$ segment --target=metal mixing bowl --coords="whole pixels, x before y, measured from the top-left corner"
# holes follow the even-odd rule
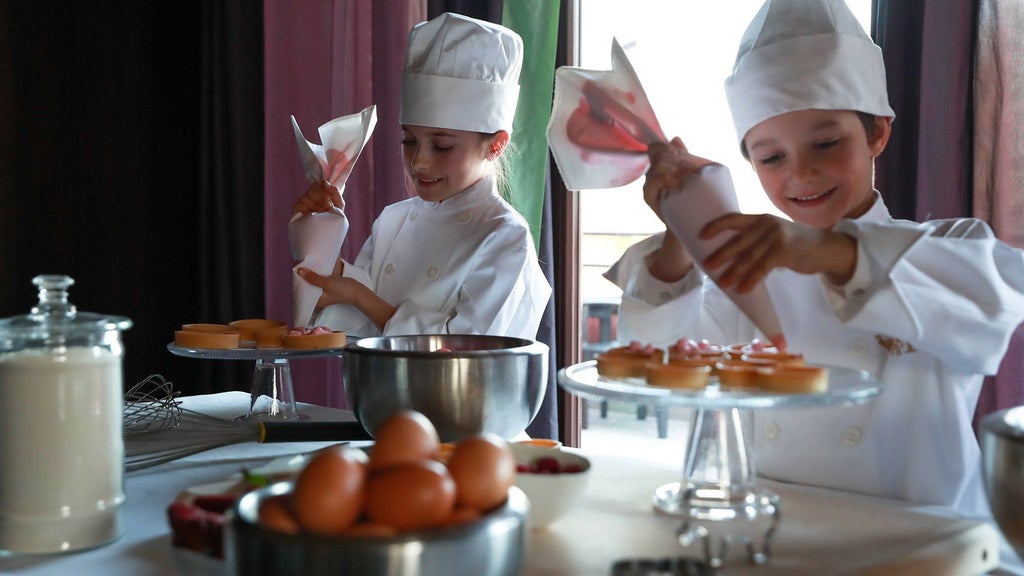
[[[1024,405],[995,412],[984,417],[980,425],[980,439],[983,457],[984,482],[993,516],[1007,540],[1018,554],[1024,558],[1024,490]]]
[[[397,411],[411,409],[423,413],[435,426],[443,442],[451,442],[465,436],[486,431],[511,439],[522,432],[536,415],[544,399],[548,376],[548,347],[541,343],[519,338],[482,335],[411,335],[403,336],[365,338],[348,345],[344,350],[343,372],[346,391],[352,410],[366,429],[373,434],[379,424]]]
[[[521,573],[529,502],[517,487],[510,488],[508,500],[503,506],[474,521],[458,526],[401,534],[391,537],[338,537],[286,534],[266,528],[258,523],[258,509],[261,501],[274,495],[286,493],[293,489],[293,482],[282,482],[245,494],[237,503],[229,525],[226,554],[237,575],[270,574],[277,576],[335,576],[339,574],[357,574],[361,576],[390,576],[395,575],[444,576],[455,574],[479,576],[517,576]]]

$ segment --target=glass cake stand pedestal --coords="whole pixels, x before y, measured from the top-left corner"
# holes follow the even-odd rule
[[[720,567],[730,544],[745,544],[751,563],[762,564],[769,560],[772,537],[779,523],[781,504],[779,496],[757,485],[754,452],[749,448],[747,437],[752,428],[750,423],[752,410],[762,409],[852,405],[868,401],[880,392],[879,383],[867,372],[829,366],[829,387],[825,393],[785,394],[720,388],[715,377],[705,390],[695,391],[649,386],[641,379],[610,379],[597,374],[596,361],[592,360],[564,368],[558,372],[558,382],[567,391],[589,399],[615,399],[664,406],[677,405],[695,408],[688,445],[685,449],[682,481],[665,484],[656,489],[651,502],[657,512],[681,517],[683,521],[677,533],[680,544],[685,547],[702,543],[705,562],[713,567]]]
[[[298,412],[295,399],[290,368],[290,360],[300,358],[316,358],[341,356],[345,347],[318,349],[258,348],[252,346],[229,349],[195,349],[178,346],[171,342],[167,347],[171,353],[178,356],[203,359],[255,361],[251,389],[250,405],[247,413],[239,416],[239,420],[258,422],[263,421],[285,421],[303,419],[303,415]]]

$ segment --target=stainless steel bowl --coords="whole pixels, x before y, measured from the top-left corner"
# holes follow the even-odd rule
[[[519,338],[479,335],[412,335],[361,339],[344,348],[343,372],[346,391],[351,407],[364,427],[373,435],[379,424],[397,411],[411,409],[419,411],[430,419],[444,442],[451,442],[465,436],[486,431],[510,439],[522,432],[536,415],[544,398],[547,384],[548,347],[541,343]]]
[[[335,576],[339,574],[356,574],[363,576],[417,575],[421,576],[461,574],[480,576],[516,576],[521,573],[529,505],[525,495],[516,487],[511,488],[507,502],[500,508],[475,521],[459,526],[402,534],[391,537],[336,537],[284,534],[261,526],[257,521],[259,504],[263,499],[292,491],[293,482],[282,482],[249,493],[238,500],[229,525],[226,554],[228,563],[237,575],[269,574],[277,576]]]
[[[980,439],[983,457],[984,482],[993,516],[1007,540],[1018,554],[1024,558],[1024,405],[995,412],[984,417],[980,425]]]

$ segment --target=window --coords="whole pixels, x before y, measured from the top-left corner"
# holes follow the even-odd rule
[[[668,138],[679,135],[691,151],[729,166],[736,186],[740,208],[746,212],[779,213],[763,193],[752,169],[741,155],[725,97],[724,82],[731,71],[741,36],[764,0],[731,0],[727,2],[668,0],[635,0],[627,5],[620,0],[576,0],[580,67],[592,69],[609,69],[612,37],[619,40],[639,77]],[[600,275],[633,243],[665,228],[642,200],[642,179],[623,188],[580,191],[580,296],[583,302],[582,326],[583,358],[587,359],[614,342],[615,310],[622,293]],[[872,0],[847,0],[865,30],[870,30]],[[592,428],[598,415],[591,413],[583,420]],[[604,340],[610,328],[612,341]]]

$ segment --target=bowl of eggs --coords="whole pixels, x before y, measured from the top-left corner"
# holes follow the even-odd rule
[[[376,442],[367,452],[347,445],[336,445],[314,454],[294,480],[276,483],[245,494],[237,502],[231,517],[226,557],[237,575],[263,573],[284,576],[311,576],[345,574],[368,576],[403,574],[450,574],[455,566],[459,573],[487,576],[512,576],[521,573],[529,500],[515,485],[515,458],[507,441],[489,432],[463,437],[442,454],[437,432],[423,414],[403,410],[381,424]]]
[[[555,446],[551,447],[528,442],[516,442],[512,448],[517,468],[515,484],[526,496],[530,503],[528,518],[528,524],[531,529],[544,529],[570,512],[583,499],[590,474],[590,461],[579,452]]]
[[[548,378],[548,347],[542,343],[524,339],[491,335],[433,334],[364,338],[348,345],[343,352],[344,385],[351,408],[368,432],[373,435],[380,424],[394,413],[405,410],[413,410],[424,414],[435,426],[442,442],[452,442],[464,436],[488,431],[509,440],[522,433],[538,412],[545,395]]]

